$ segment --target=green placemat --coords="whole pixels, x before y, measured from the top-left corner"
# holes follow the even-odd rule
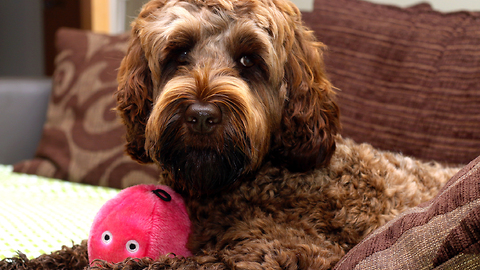
[[[108,188],[87,185],[29,175],[14,173],[12,166],[0,165],[0,259],[16,256],[18,250],[31,258],[37,257],[42,254],[47,254],[60,249],[64,245],[71,247],[74,244],[79,244],[82,240],[87,239],[90,226],[96,213],[105,202],[117,194],[119,190]]]

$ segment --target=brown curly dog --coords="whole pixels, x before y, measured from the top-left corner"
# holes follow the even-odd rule
[[[154,0],[146,4],[133,25],[130,47],[119,71],[118,110],[127,128],[127,153],[142,163],[155,162],[162,170],[161,182],[172,186],[185,197],[193,227],[188,246],[195,255],[189,258],[129,259],[116,265],[100,263],[103,268],[128,269],[329,269],[350,249],[368,234],[404,210],[432,198],[440,188],[457,170],[443,167],[435,163],[425,163],[397,154],[379,151],[366,144],[356,144],[339,136],[339,111],[334,99],[335,93],[325,74],[322,57],[323,46],[302,23],[300,11],[288,0]],[[84,244],[71,250],[65,249],[55,254],[59,258],[50,265],[57,265],[64,260],[65,254],[85,254]]]
[[[127,151],[134,159],[144,163],[155,162],[163,169],[162,182],[173,187],[185,196],[194,227],[190,242],[194,257],[170,259],[166,257],[154,263],[153,269],[173,268],[258,269],[330,269],[343,255],[366,235],[405,209],[431,198],[455,170],[441,171],[439,166],[424,164],[402,157],[378,152],[365,145],[356,145],[336,137],[339,127],[339,110],[334,101],[334,92],[325,75],[322,58],[323,46],[302,23],[300,11],[287,0],[154,0],[146,5],[133,25],[130,47],[119,71],[118,109],[127,128]],[[124,262],[124,265],[135,265],[140,269],[150,264],[149,260]],[[339,148],[330,163],[337,141]]]

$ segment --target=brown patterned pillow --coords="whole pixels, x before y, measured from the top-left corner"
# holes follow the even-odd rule
[[[335,270],[359,269],[480,269],[480,155],[451,179],[435,198],[428,202],[407,211],[374,232],[351,250],[336,266]]]
[[[53,77],[53,89],[47,113],[47,118],[40,143],[33,159],[15,164],[14,171],[50,177],[91,184],[121,188],[140,183],[155,183],[158,175],[157,169],[151,166],[142,166],[124,154],[124,127],[113,110],[116,101],[113,95],[116,90],[116,73],[127,48],[128,35],[111,36],[91,33],[87,31],[68,29],[60,29],[56,36],[57,55],[55,62],[55,71]]]
[[[434,160],[457,164],[466,164],[480,154],[480,30],[480,12],[475,13],[461,12],[447,14],[433,11],[427,3],[405,9],[355,0],[315,0],[313,13],[303,13],[303,19],[316,33],[320,41],[324,42],[329,48],[326,54],[326,68],[334,85],[340,89],[339,98],[343,135],[359,142],[368,142],[378,148],[395,151],[428,160]]]

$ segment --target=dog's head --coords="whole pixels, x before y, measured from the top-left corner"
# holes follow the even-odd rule
[[[155,162],[171,175],[171,183],[177,190],[200,194],[213,193],[254,172],[267,160],[278,166],[284,166],[293,171],[307,171],[327,164],[335,148],[334,136],[339,129],[338,108],[334,101],[334,92],[324,73],[322,54],[323,45],[316,41],[312,32],[302,25],[300,11],[290,2],[282,0],[153,0],[145,5],[139,16],[132,25],[131,43],[120,68],[118,77],[117,108],[127,128],[127,153],[141,163]]]

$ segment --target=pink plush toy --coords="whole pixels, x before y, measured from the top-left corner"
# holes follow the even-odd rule
[[[191,256],[191,252],[186,247],[190,231],[190,221],[182,197],[166,186],[160,185],[137,185],[123,190],[113,198],[104,204],[95,217],[90,232],[88,242],[88,253],[90,263],[95,259],[100,259],[114,263],[122,261],[128,257],[136,258],[149,257],[156,260],[160,255],[171,254],[186,257]]]

